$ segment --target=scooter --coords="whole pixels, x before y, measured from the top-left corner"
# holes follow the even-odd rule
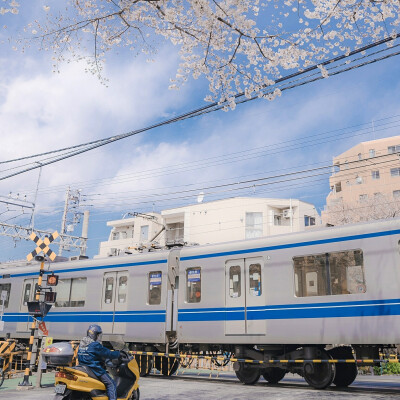
[[[74,367],[58,367],[55,376],[55,395],[54,400],[108,400],[105,386],[92,371],[89,367],[83,365],[79,365]],[[121,351],[122,359],[110,361],[106,364],[109,373],[115,381],[117,388],[117,396],[118,400],[139,400],[140,395],[139,386],[139,380],[140,374],[137,362],[129,353]]]

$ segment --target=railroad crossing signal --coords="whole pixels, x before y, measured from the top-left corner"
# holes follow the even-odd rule
[[[49,244],[55,240],[59,235],[57,231],[56,230],[53,234],[48,237],[46,237],[42,241],[36,234],[32,232],[32,233],[29,237],[31,240],[35,242],[37,246],[36,249],[27,255],[27,260],[30,261],[37,255],[42,252],[49,257],[52,262],[56,258],[56,254],[49,248]]]

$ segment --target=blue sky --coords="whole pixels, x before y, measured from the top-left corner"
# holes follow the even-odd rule
[[[235,111],[213,113],[153,130],[47,167],[43,169],[38,199],[37,228],[56,230],[60,228],[64,197],[67,186],[82,190],[84,203],[91,211],[88,255],[97,254],[99,241],[107,239],[109,231],[105,221],[119,218],[126,212],[159,210],[194,203],[197,195],[195,190],[192,198],[178,199],[176,195],[167,195],[167,200],[149,195],[172,192],[261,177],[328,164],[333,157],[362,141],[400,134],[395,122],[400,114],[400,58],[395,57],[382,62],[285,92],[274,101],[256,100],[237,107]],[[201,106],[209,84],[203,79],[189,81],[180,91],[168,90],[169,80],[174,74],[178,64],[177,48],[164,44],[152,63],[147,63],[145,57],[135,57],[124,51],[109,57],[104,72],[109,80],[108,87],[101,84],[96,77],[84,72],[84,63],[62,64],[59,73],[52,73],[51,54],[31,48],[24,53],[12,51],[7,42],[0,44],[0,133],[2,141],[0,159],[4,160],[122,133],[139,128]],[[313,203],[320,210],[329,191],[328,175],[316,178],[236,192],[206,191],[205,201],[237,195],[266,197],[297,198]],[[33,199],[38,173],[35,171],[0,182],[0,196],[19,193]],[[14,243],[10,238],[0,238],[1,261],[24,258],[32,248],[32,243]],[[391,123],[383,129],[356,131],[360,128],[338,130],[362,124],[370,124],[384,118]],[[0,16],[10,27],[2,32],[2,39],[21,28],[17,16]],[[14,215],[10,212],[0,215],[3,220]],[[26,222],[23,217],[9,221]],[[81,233],[79,225],[74,233]]]

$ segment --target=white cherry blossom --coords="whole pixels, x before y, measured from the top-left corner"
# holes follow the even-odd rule
[[[317,64],[324,78],[330,76],[322,61],[339,54],[348,54],[354,49],[387,37],[395,38],[400,29],[399,0],[267,0],[261,2],[257,0],[71,0],[66,8],[43,7],[43,18],[31,23],[28,28],[34,37],[23,43],[22,38],[19,46],[30,45],[36,40],[43,49],[54,51],[54,67],[56,71],[60,63],[85,58],[88,62],[88,71],[103,77],[103,65],[108,53],[119,47],[126,47],[135,55],[141,52],[151,57],[166,39],[179,49],[181,61],[175,77],[171,81],[171,88],[180,88],[188,79],[204,77],[208,80],[210,94],[205,98],[210,101],[227,102],[233,109],[236,94],[243,93],[248,97],[260,95],[272,100],[281,93],[263,90],[288,71],[300,70]],[[1,0],[0,14],[16,13],[21,6],[14,0]]]

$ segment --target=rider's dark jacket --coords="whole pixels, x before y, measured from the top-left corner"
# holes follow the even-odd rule
[[[78,358],[79,364],[89,366],[95,374],[100,377],[102,375],[107,373],[104,362],[108,359],[117,359],[120,355],[120,351],[111,351],[104,347],[99,342],[95,341],[89,337],[85,337],[81,340],[78,352]]]

